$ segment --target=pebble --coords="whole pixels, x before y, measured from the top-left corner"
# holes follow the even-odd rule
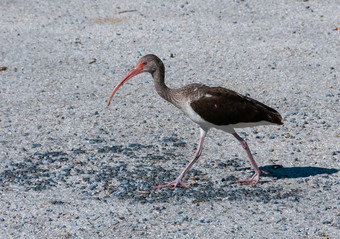
[[[93,184],[88,187],[92,190],[95,189],[96,189],[98,185],[97,184]]]
[[[32,148],[36,148],[41,147],[41,144],[37,143],[33,143],[32,146]]]
[[[299,126],[303,126],[308,124],[309,123],[305,120],[299,120],[298,123]]]
[[[293,201],[294,202],[298,201],[298,198],[295,196],[289,196],[288,199],[289,201]]]

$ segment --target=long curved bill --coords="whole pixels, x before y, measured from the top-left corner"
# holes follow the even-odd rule
[[[107,106],[109,106],[112,99],[115,93],[119,88],[121,86],[127,81],[133,77],[143,72],[143,66],[140,64],[138,64],[135,68],[130,71],[120,82],[116,85],[111,94],[108,101]]]

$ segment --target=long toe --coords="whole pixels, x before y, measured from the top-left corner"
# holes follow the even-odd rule
[[[166,188],[171,186],[171,184],[172,183],[166,182],[162,185],[155,186],[151,189],[159,189]]]
[[[188,185],[180,180],[176,180],[172,182],[166,182],[162,185],[160,185],[153,187],[153,189],[157,189],[168,188],[171,190],[174,190],[177,186],[181,185],[180,186],[187,188],[189,188],[189,185]]]
[[[260,175],[259,175],[255,173],[251,178],[247,179],[239,180],[235,181],[235,183],[246,183],[253,186],[254,187],[256,186],[259,181]]]

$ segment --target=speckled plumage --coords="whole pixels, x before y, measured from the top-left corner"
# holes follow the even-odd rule
[[[152,74],[157,92],[162,97],[179,108],[191,118],[186,108],[189,106],[203,119],[213,125],[219,126],[228,125],[235,125],[239,123],[260,123],[256,125],[266,124],[264,122],[268,124],[283,124],[281,115],[274,109],[260,102],[248,97],[242,95],[234,91],[220,87],[211,87],[201,84],[190,84],[178,89],[171,89],[166,86],[164,82],[165,68],[161,60],[156,55],[145,55],[139,62],[147,61],[148,62],[154,62],[149,71]]]
[[[235,131],[234,128],[250,127],[260,125],[273,124],[282,125],[282,116],[274,109],[260,102],[235,92],[231,90],[220,87],[211,87],[201,84],[191,84],[178,89],[171,89],[167,87],[164,81],[165,77],[165,68],[163,62],[156,56],[151,54],[143,57],[138,61],[137,66],[126,75],[117,85],[112,92],[108,102],[108,106],[114,94],[122,84],[134,76],[143,72],[150,72],[153,78],[156,90],[160,96],[180,109],[194,122],[201,126],[201,135],[198,147],[194,158],[174,181],[153,188],[158,189],[168,187],[173,189],[180,185],[188,187],[182,180],[187,171],[191,168],[201,155],[204,139],[209,129],[213,127],[232,134],[241,144],[245,150],[256,173],[249,179],[235,181],[238,182],[246,182],[251,183],[255,186],[259,180],[261,172],[256,163],[245,140],[240,137]]]

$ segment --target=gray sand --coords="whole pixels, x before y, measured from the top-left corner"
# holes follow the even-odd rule
[[[8,67],[0,72],[0,160],[0,206],[0,238],[294,238],[337,238],[340,233],[340,180],[339,176],[340,144],[340,71],[340,36],[340,1],[79,1],[43,1],[1,0],[0,5],[0,36],[1,50],[0,67]],[[248,142],[260,167],[271,173],[263,176],[257,187],[233,184],[235,180],[250,177],[253,172],[244,150],[231,135],[215,130],[209,131],[201,159],[188,174],[186,181],[192,185],[190,189],[178,188],[173,192],[166,189],[158,191],[151,190],[152,186],[174,179],[193,155],[199,139],[199,127],[186,118],[180,111],[159,97],[154,89],[152,78],[147,73],[136,77],[119,90],[109,108],[105,105],[113,87],[136,63],[141,56],[149,53],[157,54],[165,63],[167,84],[174,88],[195,82],[224,87],[246,94],[278,110],[284,118],[284,125],[242,129],[238,131]]]

